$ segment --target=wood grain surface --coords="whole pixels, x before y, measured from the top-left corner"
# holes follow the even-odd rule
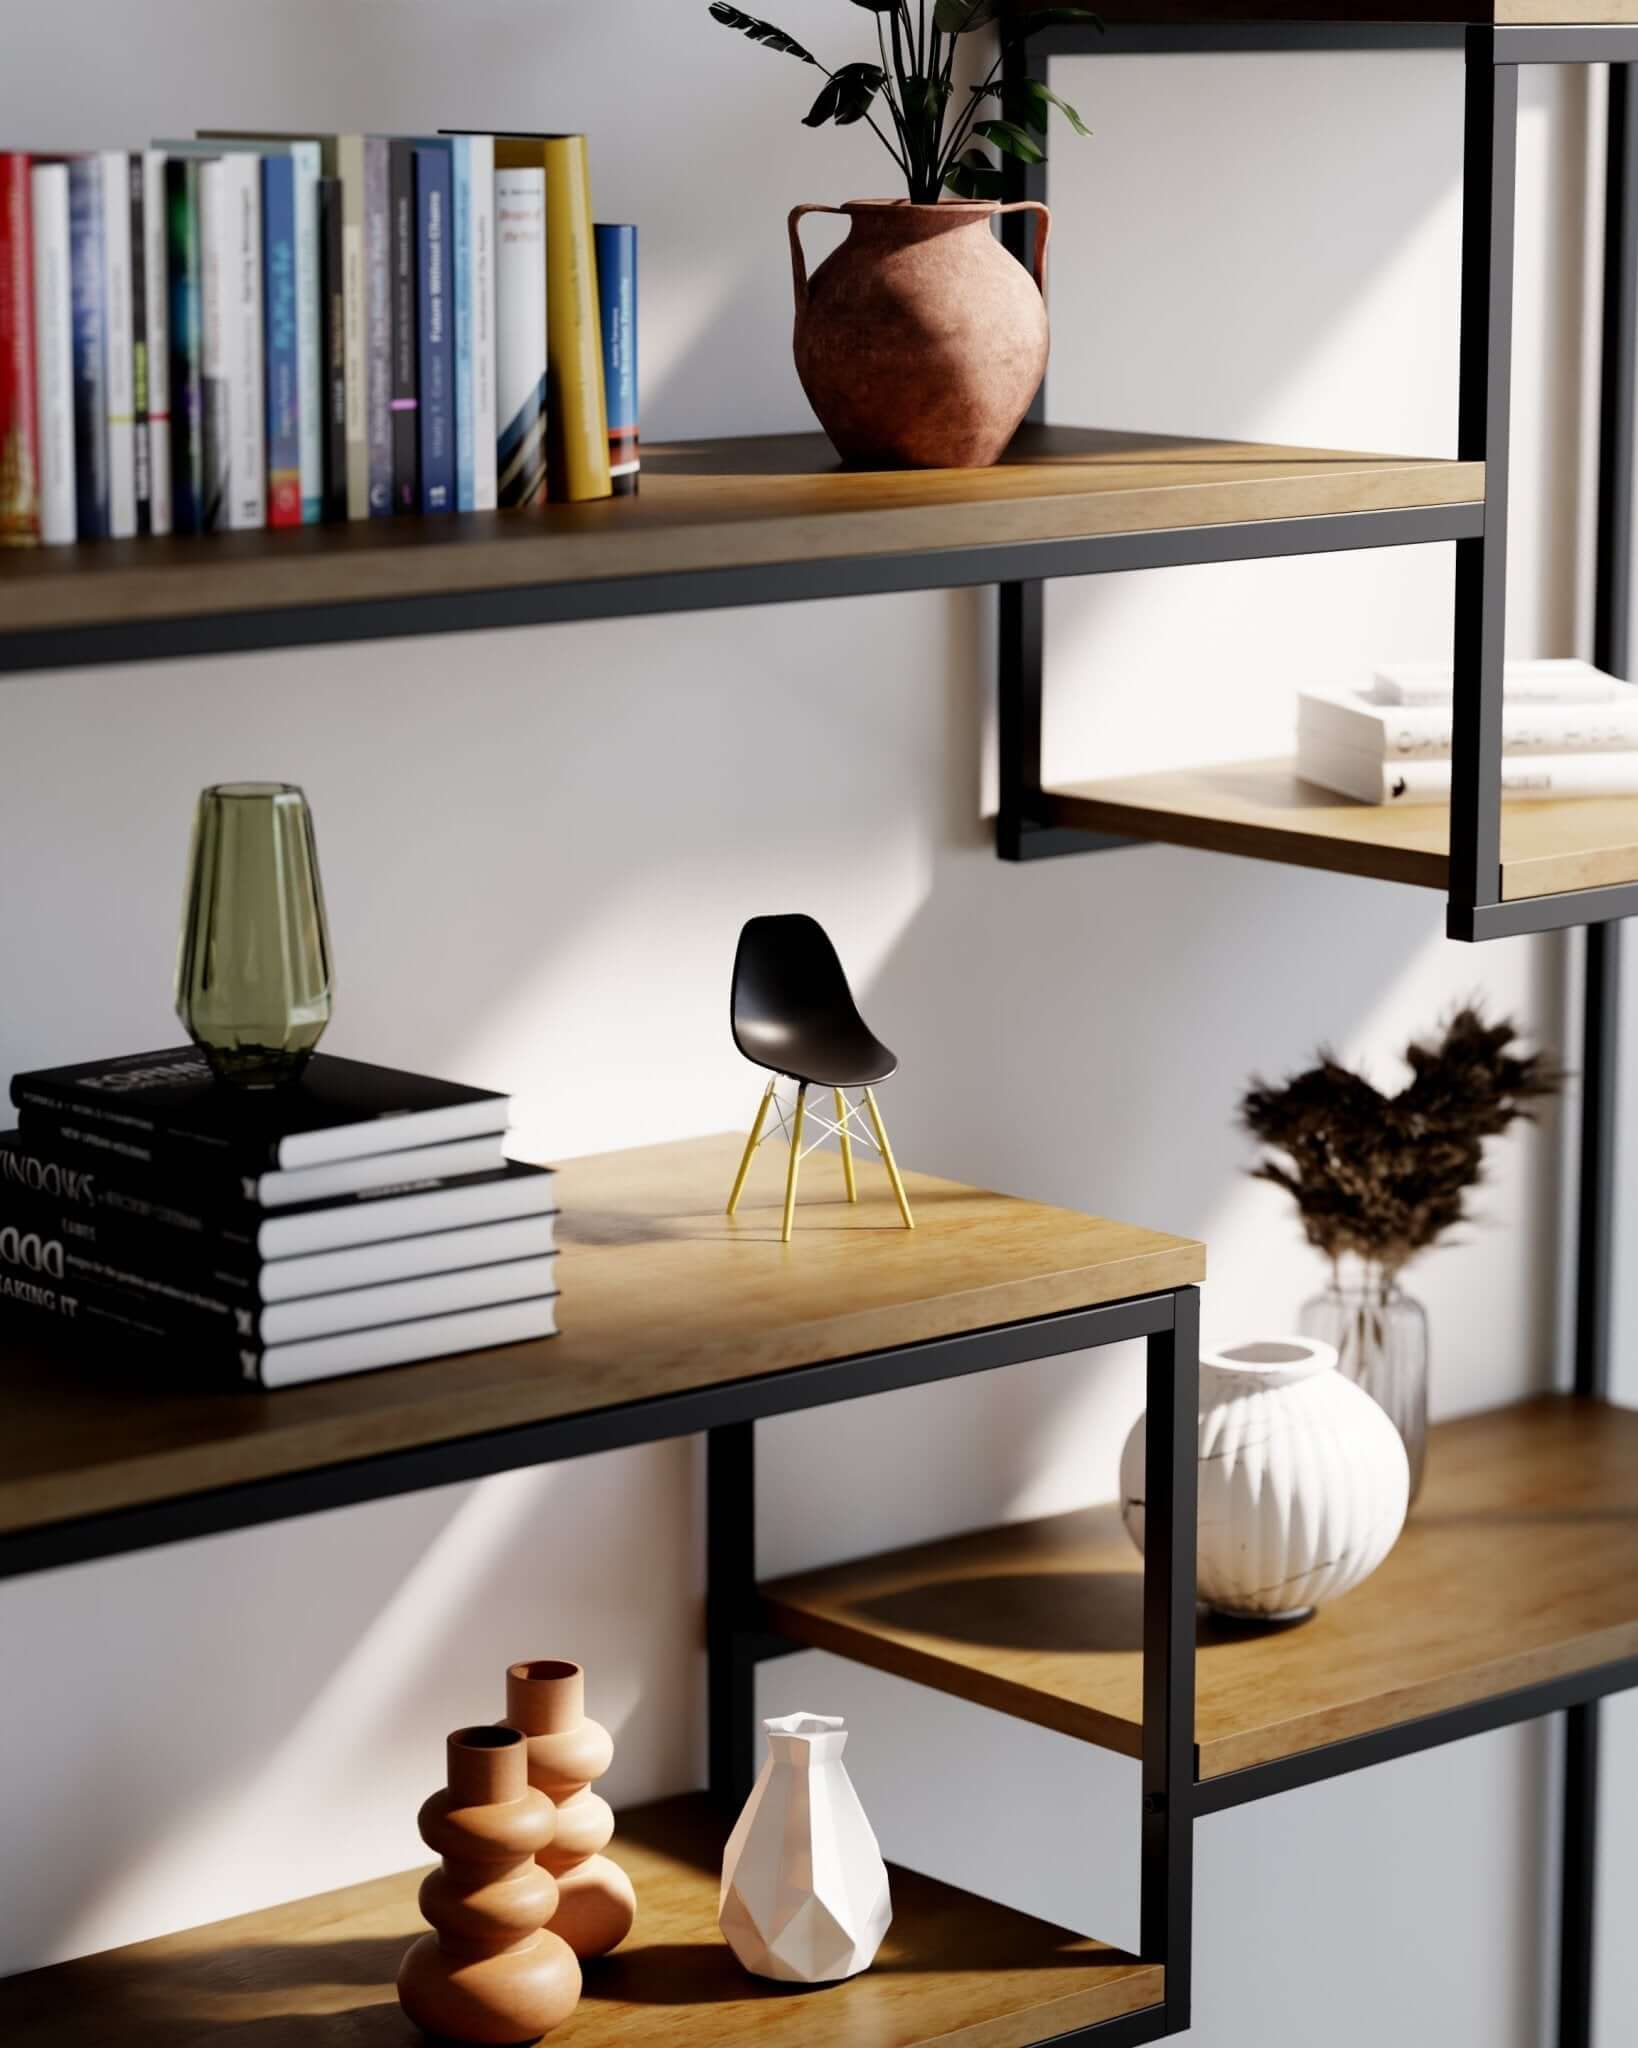
[[[483,514],[444,520],[390,519],[279,531],[107,542],[0,553],[0,633],[734,567],[1358,511],[1466,503],[1483,497],[1482,465],[1070,428],[1030,428],[1003,464],[989,470],[857,472],[843,469],[821,434],[759,437],[645,448],[642,490],[636,497],[546,508],[538,514]]]
[[[1120,1952],[901,1870],[892,1871],[894,1922],[872,1971],[847,1983],[806,1992],[761,1983],[742,1972],[716,1930],[717,1887],[725,1828],[701,1797],[622,1814],[613,1851],[633,1877],[639,1900],[638,1925],[623,1951],[586,1969],[586,1993],[576,2013],[549,2039],[563,2048],[754,2048],[1019,2048],[1161,2001],[1164,1973]],[[426,1928],[415,1907],[416,1871],[0,1982],[0,2036],[10,2048],[426,2048],[396,2004],[392,1982],[405,1947]]]
[[[1376,806],[1355,802],[1300,779],[1288,760],[1263,760],[1063,784],[1049,793],[1051,823],[1444,890],[1449,886],[1449,810],[1443,805]],[[1517,900],[1638,880],[1638,797],[1506,802],[1502,822],[1501,900]]]
[[[1365,1584],[1294,1628],[1256,1628],[1201,1617],[1195,1727],[1204,1779],[1638,1653],[1638,1412],[1550,1397],[1437,1426],[1432,1435],[1425,1488],[1395,1552]],[[779,1582],[764,1589],[769,1621],[780,1633],[1134,1757],[1141,1753],[1141,1565],[1113,1504],[935,1543]]]
[[[88,1356],[18,1335],[15,1320],[0,1338],[0,1529],[15,1529],[576,1413],[1191,1284],[1204,1276],[1204,1248],[1191,1241],[909,1173],[905,1177],[918,1228],[903,1230],[883,1168],[859,1157],[860,1204],[846,1204],[839,1158],[827,1149],[805,1162],[794,1243],[779,1243],[784,1155],[775,1143],[761,1150],[736,1219],[722,1213],[744,1139],[728,1134],[571,1161],[560,1174],[560,1338],[275,1392],[168,1390],[150,1367],[104,1349]],[[758,1091],[748,1070],[748,1117]]]

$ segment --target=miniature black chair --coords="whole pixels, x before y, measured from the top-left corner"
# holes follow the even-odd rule
[[[905,1228],[915,1226],[872,1087],[897,1071],[898,1059],[869,1030],[859,1013],[835,949],[821,926],[810,916],[795,914],[753,918],[742,929],[733,974],[730,1021],[736,1046],[748,1060],[771,1071],[727,1205],[728,1216],[735,1212],[771,1106],[775,1107],[790,1146],[781,1241],[791,1240],[804,1125],[810,1113],[823,1132],[839,1138],[848,1200],[858,1202],[853,1153],[854,1133],[880,1150]],[[835,1123],[807,1106],[809,1087],[830,1088],[836,1108]],[[775,1092],[782,1077],[798,1084],[794,1112],[789,1126]],[[872,1126],[867,1133],[845,1091],[860,1092]]]

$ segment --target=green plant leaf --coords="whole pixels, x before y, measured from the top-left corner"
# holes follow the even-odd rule
[[[745,13],[721,0],[711,0],[709,12],[716,21],[777,52],[787,54],[807,64],[817,64],[817,59],[807,49],[790,36],[772,24]]]
[[[991,119],[975,125],[974,132],[1000,149],[1026,164],[1035,165],[1045,162],[1045,153],[1022,127],[1010,121]]]
[[[962,34],[987,25],[996,18],[1001,8],[1002,0],[935,0],[934,21],[938,29],[950,34]]]
[[[1038,80],[1024,79],[1010,83],[1000,90],[1003,110],[1007,118],[1043,135],[1047,133],[1050,108],[1057,107],[1078,135],[1087,136],[1091,133],[1076,110]]]
[[[804,120],[804,125],[816,128],[832,121],[839,126],[852,125],[865,117],[886,81],[886,75],[879,66],[866,63],[854,63],[842,67],[827,81]]]
[[[974,148],[964,153],[960,160],[946,172],[944,185],[961,198],[1001,200],[1005,196],[1003,174],[980,149]]]

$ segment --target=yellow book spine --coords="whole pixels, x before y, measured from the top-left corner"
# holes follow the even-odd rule
[[[595,246],[587,144],[583,135],[548,138],[542,145],[546,177],[547,303],[551,430],[562,460],[551,485],[552,496],[576,502],[612,496]]]

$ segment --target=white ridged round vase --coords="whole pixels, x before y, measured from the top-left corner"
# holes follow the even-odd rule
[[[1200,1368],[1198,1589],[1200,1598],[1221,1615],[1274,1622],[1299,1619],[1358,1585],[1382,1564],[1400,1535],[1409,1505],[1409,1466],[1403,1442],[1390,1419],[1363,1390],[1337,1372],[1337,1350],[1317,1340],[1289,1337],[1248,1343],[1203,1355]],[[1146,1418],[1140,1417],[1123,1450],[1120,1475],[1123,1520],[1140,1552],[1144,1546]]]

